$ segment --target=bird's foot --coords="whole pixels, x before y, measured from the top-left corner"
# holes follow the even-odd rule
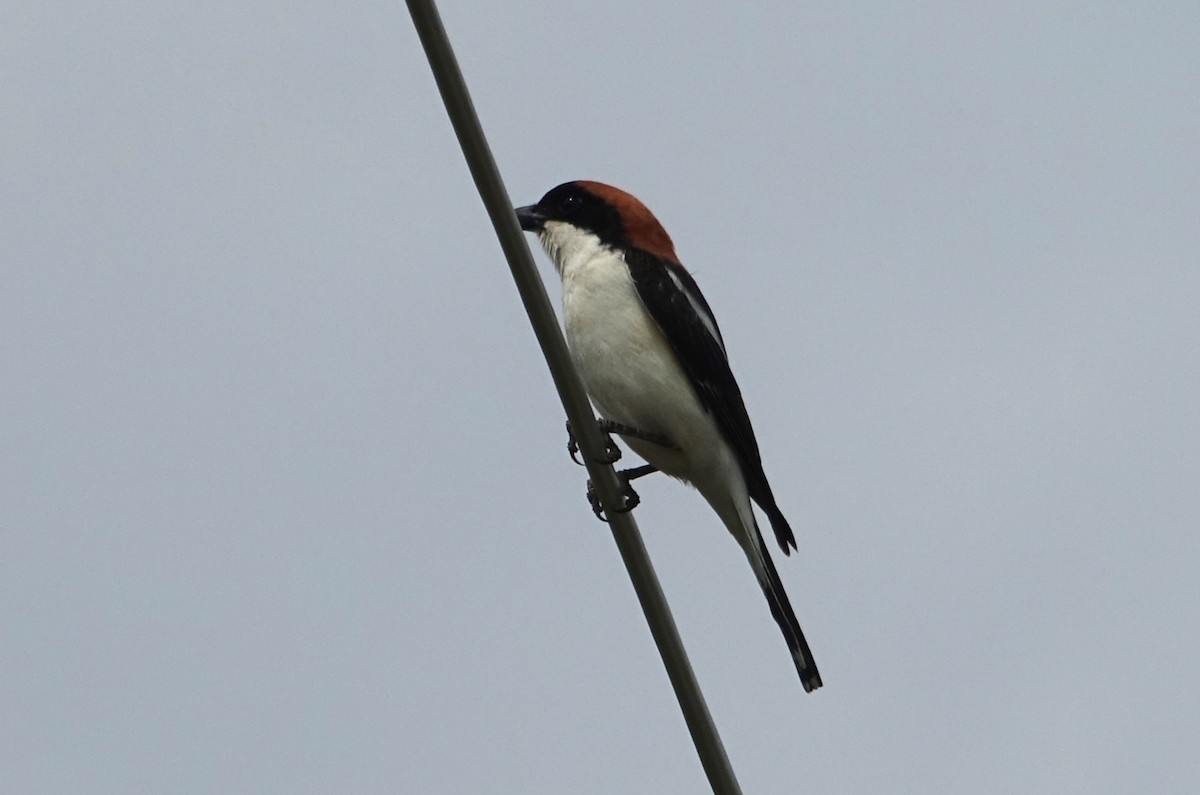
[[[597,421],[600,429],[606,433],[630,437],[658,445],[670,449],[678,449],[676,445],[665,435],[651,431],[644,430],[636,427],[602,418]]]
[[[628,513],[640,504],[640,497],[627,481],[623,481],[624,485],[621,494],[622,503],[620,507],[612,509],[612,513]],[[600,521],[608,523],[607,513],[590,479],[587,484],[587,499],[595,515]]]
[[[604,421],[600,420],[600,430],[604,433],[605,449],[604,457],[600,463],[611,464],[620,460],[622,453],[620,449],[604,427]],[[570,421],[566,421],[566,427],[568,438],[567,449],[572,460],[577,464],[583,466],[584,462],[576,456],[581,452],[572,428]]]
[[[635,479],[659,470],[652,465],[647,464],[616,472],[617,476],[622,485],[621,497],[622,501],[621,506],[613,509],[613,513],[626,513],[631,511],[640,504],[640,497],[632,487],[630,482]],[[587,499],[596,517],[605,523],[609,522],[604,508],[590,478],[587,483]]]

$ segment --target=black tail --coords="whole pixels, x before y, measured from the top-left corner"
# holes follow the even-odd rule
[[[772,615],[780,628],[790,651],[805,691],[810,692],[822,686],[822,681],[814,659],[773,562],[760,533],[756,531],[757,552],[762,565],[754,567],[759,577],[759,583],[769,603]]]

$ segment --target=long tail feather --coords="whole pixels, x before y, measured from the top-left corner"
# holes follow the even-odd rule
[[[810,692],[822,686],[822,681],[812,654],[761,534],[756,527],[754,531],[757,554],[748,555],[770,607],[772,615],[779,626],[791,654],[805,691]]]

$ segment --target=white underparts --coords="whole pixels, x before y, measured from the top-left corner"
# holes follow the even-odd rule
[[[603,417],[670,438],[679,450],[670,450],[633,439],[624,440],[634,451],[663,472],[694,484],[744,545],[752,534],[753,520],[745,483],[733,452],[721,434],[711,414],[701,405],[668,340],[642,304],[622,252],[608,247],[594,235],[562,222],[548,222],[539,237],[561,276],[564,326],[570,351],[594,405]]]

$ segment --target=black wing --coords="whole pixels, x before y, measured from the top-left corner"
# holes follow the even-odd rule
[[[738,385],[729,366],[722,338],[713,313],[693,279],[682,266],[634,248],[626,254],[626,261],[641,300],[668,340],[694,388],[701,403],[715,418],[718,426],[733,449],[741,466],[751,498],[765,511],[785,555],[796,548],[794,534],[777,506],[762,466],[761,457],[752,426]]]

